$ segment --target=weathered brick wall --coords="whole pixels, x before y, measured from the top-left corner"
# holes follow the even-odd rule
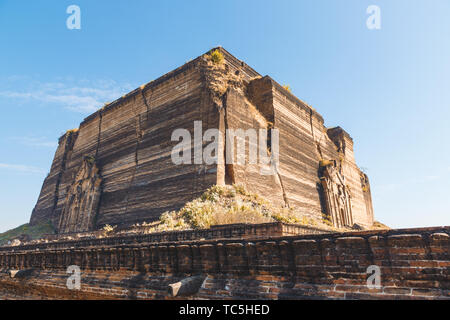
[[[33,224],[48,220],[52,221],[58,230],[60,218],[68,199],[68,190],[72,186],[85,158],[91,157],[99,168],[102,180],[100,201],[97,214],[92,223],[98,227],[106,224],[117,225],[129,225],[140,222],[157,220],[162,212],[179,209],[187,202],[199,196],[208,188],[218,182],[218,174],[217,165],[192,164],[176,165],[171,161],[171,151],[178,142],[171,140],[172,132],[181,128],[189,130],[194,137],[194,121],[202,121],[204,133],[207,129],[220,127],[220,109],[213,100],[208,75],[209,70],[205,65],[205,58],[201,56],[179,68],[131,92],[94,113],[84,120],[75,135],[69,132],[62,137],[55,155],[51,171],[44,184],[30,221]],[[227,73],[232,74],[238,73],[243,81],[247,81],[258,74],[244,63],[223,50],[227,65]],[[63,232],[83,232],[88,230],[78,229],[77,219],[69,218],[70,228],[61,228]]]
[[[364,193],[361,181],[361,171],[356,164],[353,149],[353,141],[350,136],[341,129],[337,128],[345,140],[345,148],[339,152],[337,147],[327,133],[323,118],[311,107],[291,94],[272,79],[267,76],[253,81],[248,85],[248,96],[257,109],[266,120],[273,123],[274,128],[279,129],[280,141],[279,145],[280,163],[279,174],[273,182],[270,177],[252,176],[253,172],[258,172],[254,167],[247,165],[243,168],[236,167],[238,173],[243,172],[239,178],[239,183],[246,185],[248,189],[262,194],[267,198],[278,204],[281,199],[280,192],[284,196],[286,204],[295,208],[307,216],[313,216],[320,219],[326,211],[322,198],[323,192],[319,176],[319,165],[321,160],[334,160],[342,165],[342,173],[345,178],[346,186],[350,188],[353,222],[370,229],[374,220],[369,187]],[[245,129],[249,127],[262,127],[249,112],[249,102],[242,98],[238,99],[234,98],[228,101],[227,118],[230,127],[240,127]],[[232,92],[231,98],[237,94]]]
[[[62,137],[49,175],[44,184],[37,204],[31,219],[32,224],[48,219],[52,220],[57,228],[64,206],[67,201],[67,192],[80,168],[85,157],[93,157],[101,171],[102,180],[102,194],[97,216],[95,221],[97,226],[108,224],[121,225],[157,219],[162,212],[179,208],[202,193],[210,186],[216,184],[216,170],[207,170],[199,171],[199,165],[191,165],[175,166],[171,160],[171,151],[177,142],[171,142],[171,134],[175,129],[184,128],[193,131],[193,123],[197,120],[203,120],[204,130],[218,127],[218,114],[205,92],[205,84],[198,59],[149,84],[136,90],[93,114],[83,121],[69,149],[65,147],[69,133]],[[64,158],[64,166],[60,164]]]
[[[354,222],[369,229],[374,222],[369,188],[364,193],[359,170],[353,157],[353,143],[348,135],[345,151],[340,152],[328,134],[321,116],[312,108],[294,96],[269,77],[260,78],[259,74],[221,48],[225,64],[215,65],[206,56],[202,56],[106,105],[83,121],[76,133],[70,131],[61,138],[49,176],[45,180],[31,219],[32,224],[50,219],[60,233],[85,232],[108,224],[121,226],[157,220],[163,212],[181,208],[185,203],[201,195],[206,189],[215,184],[238,183],[270,200],[276,205],[289,205],[304,214],[320,219],[325,211],[319,173],[320,160],[342,161],[342,172],[346,185],[350,190]],[[278,129],[280,136],[280,172],[272,175],[261,174],[261,169],[268,166],[257,164],[194,164],[175,165],[171,158],[171,152],[178,141],[171,141],[171,135],[177,129],[187,129],[194,137],[194,121],[201,121],[203,132],[213,128],[225,133],[225,129]],[[98,175],[85,184],[87,191],[79,189],[77,177],[87,158],[96,165]],[[225,146],[223,142],[217,156],[223,157]],[[202,142],[203,148],[211,142]]]
[[[281,206],[286,205],[283,196],[283,189],[278,176],[274,174],[265,175],[261,174],[262,170],[269,171],[270,166],[259,163],[251,164],[249,160],[249,154],[251,139],[246,136],[244,143],[246,147],[245,154],[245,164],[240,164],[237,159],[238,153],[238,140],[244,140],[236,138],[234,142],[234,154],[235,164],[228,166],[228,170],[232,169],[232,183],[245,186],[246,190],[260,195],[264,198],[270,200],[274,205]],[[226,128],[229,130],[244,130],[253,129],[257,130],[262,129],[268,130],[268,122],[272,121],[258,109],[260,105],[256,106],[247,100],[244,92],[232,89],[227,93],[225,101],[226,103]],[[259,95],[264,94],[259,86]],[[259,147],[253,145],[255,150],[259,151]],[[268,158],[270,154],[266,152]]]
[[[294,96],[269,77],[266,77],[262,80],[272,82],[273,102],[275,117],[275,127],[280,130],[280,170],[286,195],[290,204],[303,211],[305,215],[311,215],[321,218],[322,213],[326,212],[320,199],[322,191],[318,174],[319,170],[319,161],[324,160],[334,160],[338,163],[342,160],[342,171],[346,184],[350,188],[353,222],[367,228],[372,227],[374,219],[372,212],[372,203],[366,205],[360,179],[361,172],[356,163],[353,152],[353,141],[347,133],[341,129],[347,140],[345,151],[340,152],[328,135],[322,116],[311,107]]]
[[[450,299],[450,243],[449,239],[450,227],[440,228],[413,229],[286,237],[276,237],[269,239],[241,240],[229,240],[172,242],[157,244],[123,245],[97,248],[4,252],[0,252],[0,265],[3,272],[12,269],[35,269],[36,274],[28,279],[11,279],[4,274],[0,278],[0,291],[23,292],[29,280],[36,286],[47,286],[49,282],[61,289],[59,297],[66,297],[64,270],[69,265],[79,265],[83,271],[82,293],[93,292],[115,298],[169,298],[166,292],[168,284],[194,274],[203,274],[206,278],[198,293],[188,298],[236,298],[269,299],[333,298],[378,299]],[[380,266],[381,272],[381,289],[369,289],[365,283],[368,277],[367,268],[372,265]]]

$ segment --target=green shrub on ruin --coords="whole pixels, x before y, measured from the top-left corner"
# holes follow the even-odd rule
[[[329,218],[324,218],[322,221],[323,223],[331,227],[332,227],[334,226],[332,222]]]
[[[97,161],[96,160],[94,156],[85,156],[85,158],[84,158],[88,163],[92,165],[93,164]]]
[[[213,63],[216,64],[221,64],[224,60],[223,54],[217,49],[210,54],[210,58]]]
[[[291,92],[291,87],[288,85],[283,85],[282,87],[289,92]]]
[[[226,192],[224,188],[220,186],[216,185],[215,185],[202,194],[201,199],[204,201],[208,200],[214,202],[218,201],[220,197],[225,195]]]
[[[244,187],[244,186],[237,184],[233,184],[233,187],[238,194],[243,196],[247,196],[248,194],[245,188]]]
[[[188,203],[184,208],[182,208],[180,212],[183,219],[195,229],[202,229],[209,228],[213,223],[213,219],[214,211],[215,207],[213,202],[209,200],[203,201],[198,199]]]
[[[115,230],[116,226],[112,226],[108,224],[106,224],[102,229],[102,230],[105,234],[109,234],[113,232]]]
[[[172,211],[170,212],[166,212],[161,215],[159,228],[157,228],[158,231],[175,230],[181,230],[188,229],[189,225],[183,220],[185,219],[179,219],[178,215],[176,212]]]
[[[390,227],[378,221],[374,221],[373,228],[374,229],[383,230],[387,230],[391,229]]]

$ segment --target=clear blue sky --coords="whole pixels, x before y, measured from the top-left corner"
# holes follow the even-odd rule
[[[369,174],[376,218],[392,227],[406,227],[450,225],[450,40],[450,0],[421,1],[417,0],[275,1],[198,1],[80,1],[44,1],[0,0],[0,232],[27,222],[38,196],[44,178],[49,170],[59,136],[68,129],[77,127],[83,118],[105,102],[111,101],[134,88],[160,76],[217,45],[221,45],[264,75],[268,74],[282,84],[289,84],[296,95],[316,108],[324,116],[327,126],[341,125],[355,139],[356,162]],[[81,30],[68,30],[66,26],[66,7],[76,3],[81,9]],[[373,4],[381,6],[381,30],[368,30],[366,26],[366,9]]]

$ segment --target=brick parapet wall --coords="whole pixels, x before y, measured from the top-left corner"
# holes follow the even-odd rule
[[[174,242],[155,244],[118,245],[113,247],[5,252],[0,252],[0,268],[4,271],[10,269],[31,269],[60,272],[70,265],[79,265],[84,272],[93,274],[107,272],[114,274],[138,273],[154,281],[159,277],[169,280],[194,274],[205,274],[207,278],[199,292],[194,298],[214,298],[295,299],[308,297],[315,298],[393,298],[410,299],[417,298],[450,299],[449,289],[450,249],[449,235],[450,227],[363,232],[336,234],[282,237],[248,240],[225,239],[221,240]],[[380,266],[381,272],[381,289],[370,289],[366,286],[367,268],[372,265]],[[160,295],[164,295],[164,286],[159,283]],[[143,290],[147,287],[142,281]],[[121,285],[127,291],[126,284]]]
[[[79,248],[105,246],[113,246],[125,244],[139,244],[188,241],[211,239],[244,239],[264,238],[270,236],[305,235],[330,233],[330,231],[312,227],[274,222],[276,223],[250,224],[241,224],[214,226],[209,229],[180,231],[173,231],[145,234],[136,233],[138,234],[120,236],[104,237],[102,231],[98,231],[84,234],[83,233],[70,235],[51,235],[46,238],[46,242],[35,244],[26,244],[19,246],[6,246],[0,247],[0,252],[34,250],[58,249],[75,247]],[[79,239],[69,240],[63,238],[71,236]]]

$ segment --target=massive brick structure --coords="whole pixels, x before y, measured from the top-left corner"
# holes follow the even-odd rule
[[[325,213],[337,227],[358,225],[367,228],[373,225],[373,213],[368,178],[355,164],[352,139],[341,127],[326,128],[322,117],[311,107],[294,96],[268,76],[262,77],[254,70],[222,48],[217,48],[224,59],[218,62],[211,60],[210,52],[106,105],[83,121],[78,129],[69,131],[61,137],[49,174],[46,178],[31,218],[31,224],[51,220],[59,233],[80,232],[94,230],[106,224],[127,226],[138,222],[157,220],[164,211],[178,209],[187,202],[199,196],[212,185],[234,183],[243,185],[250,191],[261,195],[276,205],[293,207],[306,215],[322,218]],[[260,175],[261,164],[224,164],[226,144],[220,143],[217,164],[191,164],[175,165],[171,159],[171,151],[178,142],[170,140],[175,129],[184,128],[194,134],[194,121],[201,121],[203,132],[214,127],[224,133],[228,129],[279,129],[279,169],[276,175]]]
[[[202,229],[153,233],[133,233],[126,228],[123,233],[109,234],[99,228],[105,224],[128,226],[137,222],[157,220],[165,210],[178,209],[213,185],[238,184],[280,206],[288,206],[315,218],[328,217],[336,227],[351,226],[370,228],[373,224],[373,213],[368,178],[355,164],[352,138],[340,127],[326,128],[322,118],[314,109],[295,97],[269,77],[263,77],[219,47],[223,62],[210,52],[111,103],[84,120],[78,129],[69,131],[61,137],[52,165],[31,218],[31,225],[50,220],[57,228],[59,234],[47,236],[39,241],[0,247],[0,299],[276,299],[450,299],[449,282],[450,227],[413,229],[356,231],[344,233],[316,227],[280,223],[250,224],[231,224]],[[223,133],[231,129],[265,129],[264,156],[275,155],[274,145],[265,142],[274,128],[279,132],[279,166],[273,175],[263,175],[260,171],[269,169],[269,165],[251,162],[246,152],[244,162],[226,162],[231,141],[225,138],[217,143],[217,162],[210,164],[174,164],[170,155],[178,141],[172,141],[172,131],[183,128],[194,134],[194,145],[188,146],[194,158],[198,145],[207,146],[208,142],[195,142],[196,125],[200,120],[204,131],[217,128]],[[67,285],[69,267],[78,266],[81,272],[80,287],[74,289]],[[369,269],[379,270],[379,286],[368,286]]]

